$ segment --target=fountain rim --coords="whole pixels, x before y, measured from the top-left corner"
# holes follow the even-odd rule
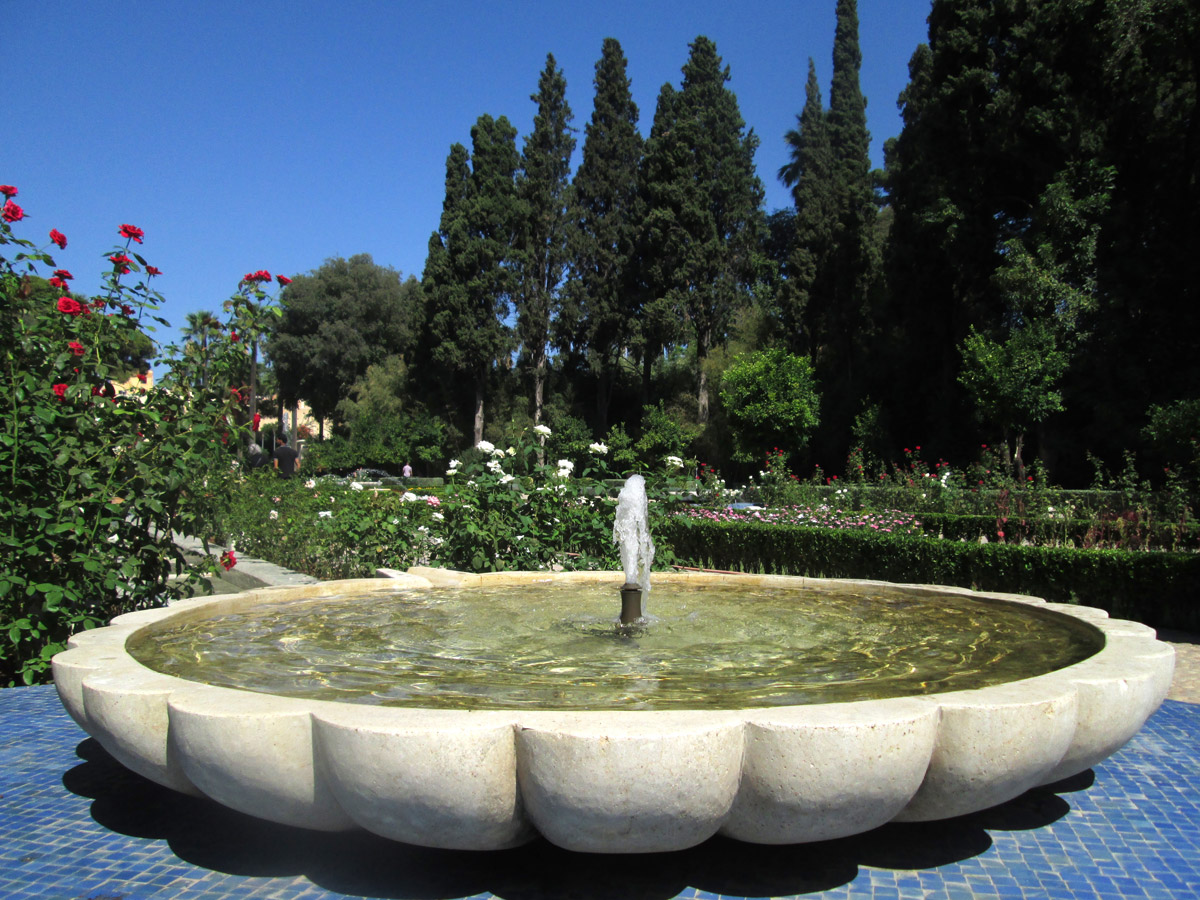
[[[146,627],[178,617],[206,617],[268,599],[313,598],[353,592],[380,595],[418,588],[573,581],[620,587],[623,572],[469,574],[417,568],[397,578],[345,580],[196,599],[118,616],[110,626],[76,634],[53,660],[55,684],[66,711],[119,762],[151,781],[270,821],[327,832],[362,828],[393,840],[443,849],[493,850],[516,846],[540,833],[559,847],[589,852],[640,853],[680,850],[719,834],[767,845],[824,840],[867,831],[888,821],[929,821],[977,811],[1084,771],[1126,743],[1164,699],[1173,673],[1174,651],[1143,624],[1109,618],[1105,611],[996,592],[874,581],[699,573],[655,574],[655,580],[716,584],[728,581],[794,587],[889,585],[1034,606],[1081,621],[1103,633],[1102,649],[1080,662],[1045,674],[981,688],[920,696],[722,710],[468,710],[378,706],[337,700],[310,700],[205,684],[153,671],[125,651],[126,640]]]

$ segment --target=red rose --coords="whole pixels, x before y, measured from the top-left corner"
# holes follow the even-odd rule
[[[233,551],[226,551],[221,554],[220,563],[224,568],[227,571],[233,568],[237,563],[237,559]]]
[[[67,345],[74,355],[79,356],[83,356],[85,352],[84,346],[80,343],[76,341],[72,341]]]
[[[68,296],[61,296],[57,302],[57,310],[68,315],[77,316],[83,314],[83,308],[79,302]]]
[[[49,236],[50,240],[57,245],[61,249],[65,249],[67,245],[67,237],[55,229],[51,229]]]
[[[0,193],[3,193],[7,199],[18,194],[18,190],[15,186],[9,185],[0,185]]]
[[[140,382],[145,383],[147,380],[147,373],[143,372],[138,372],[136,376]]]
[[[282,286],[289,285],[293,280],[283,275],[277,275],[276,278],[277,282]]]
[[[126,304],[121,304],[121,313],[126,316],[132,316],[135,311],[134,308]]]
[[[129,257],[123,254],[117,254],[109,258],[116,268],[119,274],[130,273],[130,266],[132,262]]]
[[[57,277],[66,280],[72,280],[74,276],[67,270],[63,269],[58,269],[53,273]]]
[[[239,341],[239,337],[235,331],[231,331],[230,336],[230,340],[235,343]]]
[[[24,217],[24,213],[21,207],[8,200],[6,202],[0,215],[7,222],[14,222],[18,221]]]
[[[64,383],[61,383],[53,385],[53,392],[60,400],[65,400],[65,396],[67,391],[68,386]]]
[[[151,265],[146,265],[146,272],[149,277],[157,276],[162,274],[161,270],[156,267]]]
[[[122,237],[133,240],[138,243],[142,243],[145,231],[135,226],[123,223],[120,227],[119,232]]]
[[[48,284],[53,287],[63,290],[68,288],[67,282],[56,275],[48,280]]]

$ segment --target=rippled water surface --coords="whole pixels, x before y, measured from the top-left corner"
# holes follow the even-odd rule
[[[649,623],[628,635],[613,626],[621,604],[615,586],[591,584],[462,590],[442,589],[258,604],[229,615],[142,632],[129,646],[131,654],[153,669],[191,680],[288,696],[402,706],[478,709],[719,709],[860,700],[976,688],[1044,673],[1076,662],[1099,650],[1103,639],[1092,627],[1038,608],[921,591],[880,588],[799,590],[657,584],[648,598]]]

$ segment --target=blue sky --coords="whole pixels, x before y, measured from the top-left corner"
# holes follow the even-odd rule
[[[314,270],[328,257],[370,253],[377,262],[420,277],[429,237],[440,217],[445,160],[452,142],[470,145],[469,129],[479,115],[507,116],[518,130],[518,149],[533,125],[533,93],[549,52],[564,71],[577,134],[576,165],[592,105],[594,68],[605,36],[616,37],[624,48],[643,135],[649,132],[658,90],[667,80],[678,87],[691,40],[702,34],[712,39],[728,67],[743,117],[762,140],[756,159],[770,211],[791,203],[775,174],[788,157],[783,138],[803,106],[807,59],[813,57],[828,104],[836,0],[610,0],[606,2],[363,0],[125,0],[4,0],[6,51],[0,69],[7,134],[0,147],[0,183],[15,184],[28,218],[14,226],[18,235],[41,242],[56,227],[70,242],[54,259],[75,274],[78,292],[98,292],[101,270],[123,222],[145,229],[144,257],[165,273],[156,285],[166,298],[163,316],[179,327],[188,311],[220,308],[243,274],[261,269],[290,276]],[[858,0],[873,165],[882,165],[882,142],[901,129],[896,98],[907,82],[907,59],[925,37],[930,0]],[[173,329],[156,333],[156,340],[177,340]]]

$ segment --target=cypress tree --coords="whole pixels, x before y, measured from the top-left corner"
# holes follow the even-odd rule
[[[832,150],[814,62],[810,57],[804,109],[798,117],[798,127],[784,135],[792,150],[792,158],[778,173],[782,182],[792,188],[796,212],[793,245],[787,263],[786,279],[780,288],[780,313],[786,346],[794,353],[805,353],[815,359],[819,344],[828,332],[826,322],[834,235],[837,228]]]
[[[731,76],[711,40],[700,35],[691,45],[679,93],[663,91],[647,153],[645,191],[648,204],[646,244],[656,297],[673,299],[686,313],[694,346],[697,372],[697,422],[708,422],[709,392],[705,362],[710,350],[725,341],[727,328],[735,309],[746,301],[748,286],[754,275],[754,256],[761,229],[763,188],[755,173],[753,157],[759,141],[752,131],[747,132],[734,94],[724,86]]]
[[[635,241],[640,222],[638,174],[644,143],[637,129],[639,111],[632,99],[625,58],[618,40],[605,38],[601,58],[596,65],[593,115],[586,128],[581,163],[573,181],[574,227],[572,231],[573,265],[577,279],[575,339],[588,354],[599,375],[595,427],[601,435],[607,430],[608,407],[623,354],[632,346],[638,312],[632,267]]]
[[[532,371],[534,384],[533,419],[535,424],[541,423],[551,323],[556,316],[568,255],[567,249],[570,163],[575,144],[570,125],[572,114],[565,98],[566,83],[561,70],[557,68],[553,55],[548,54],[545,68],[540,76],[538,93],[530,97],[537,105],[533,131],[525,141],[517,187],[523,222],[516,268],[519,285],[515,295],[517,318],[516,326],[523,357]]]
[[[473,395],[472,427],[474,443],[482,439],[487,382],[497,359],[509,351],[511,336],[503,321],[510,311],[509,300],[512,289],[512,248],[520,219],[514,179],[520,161],[515,147],[516,131],[503,116],[497,120],[485,114],[471,127],[472,153],[468,161],[466,149],[455,143],[447,160],[446,191],[440,227],[431,238],[425,273],[431,359],[439,366],[469,380]]]
[[[866,99],[861,92],[859,79],[862,57],[859,45],[856,0],[838,0],[833,57],[833,74],[827,123],[833,174],[833,199],[837,215],[833,250],[828,259],[828,292],[823,327],[828,352],[818,355],[818,377],[825,388],[827,423],[835,434],[847,434],[853,408],[865,391],[865,364],[870,352],[875,320],[872,306],[880,272],[880,254],[875,235],[877,213],[869,160],[869,133],[866,126]]]

